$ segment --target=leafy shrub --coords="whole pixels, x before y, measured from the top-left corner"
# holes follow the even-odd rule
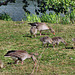
[[[70,22],[70,17],[67,15],[63,16],[65,17],[61,17],[61,22],[59,23],[65,24],[69,24]]]
[[[12,21],[11,17],[6,13],[2,13],[4,14],[0,14],[0,19],[3,20],[8,21]]]
[[[61,13],[58,13],[58,15],[55,13],[46,14],[42,14],[41,17],[38,17],[37,15],[31,14],[33,15],[27,14],[26,15],[26,21],[33,22],[45,22],[54,23],[67,24],[72,23],[70,22],[74,23],[75,19],[75,14],[73,10],[70,14],[66,14],[63,16],[61,16]]]
[[[26,21],[33,22],[41,22],[40,18],[36,15],[32,14],[33,15],[27,14],[26,15]]]
[[[73,24],[75,21],[75,10],[74,10],[72,11],[71,11],[70,15],[70,19]]]
[[[41,19],[42,23],[43,22],[56,23],[69,24],[70,23],[70,19],[69,15],[65,15],[63,16],[59,15],[62,13],[58,13],[58,15],[54,13],[53,14],[49,13],[51,14],[43,14],[40,19]]]
[[[53,14],[51,13],[49,14],[43,14],[40,19],[41,19],[42,22],[48,22],[53,23],[57,23],[57,16],[54,12]]]

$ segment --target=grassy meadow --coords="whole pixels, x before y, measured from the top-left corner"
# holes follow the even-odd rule
[[[66,25],[60,24],[53,24],[47,23],[47,25],[52,27],[55,31],[55,34],[57,35],[53,35],[50,31],[46,30],[48,31],[42,31],[43,36],[39,36],[39,32],[37,33],[37,37],[35,38],[31,38],[30,29],[31,26],[27,24],[29,23],[25,21],[23,22],[25,23],[21,23],[21,21],[16,21],[18,22],[14,21],[15,22],[11,21],[6,21],[0,20],[0,61],[1,59],[4,63],[4,68],[0,69],[0,75],[30,75],[30,73],[31,73],[33,69],[34,63],[32,60],[33,59],[27,59],[25,60],[23,66],[20,61],[19,64],[7,64],[14,61],[9,57],[4,57],[4,55],[8,52],[6,51],[13,50],[25,50],[29,53],[33,52],[34,53],[39,53],[39,55],[37,56],[35,56],[39,62],[38,64],[39,64],[37,72],[36,73],[36,68],[33,75],[75,75],[75,49],[71,49],[68,47],[73,47],[73,43],[71,39],[75,37],[75,24],[64,24]],[[59,46],[55,46],[55,48],[52,47],[52,45],[49,45],[48,49],[47,47],[43,47],[42,44],[42,43],[39,39],[44,36],[48,36],[52,38],[53,37],[58,36],[63,37],[68,44],[67,48],[69,49],[66,49],[64,44],[62,43],[59,44]],[[41,58],[38,58],[42,52],[44,53],[41,56]]]

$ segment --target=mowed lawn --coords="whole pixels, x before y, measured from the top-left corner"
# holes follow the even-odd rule
[[[39,32],[38,30],[37,37],[35,38],[31,38],[30,29],[31,26],[27,24],[29,23],[27,22],[21,23],[20,21],[18,22],[14,21],[16,22],[10,21],[4,21],[0,20],[0,61],[1,59],[4,63],[4,68],[0,69],[0,75],[30,75],[30,73],[31,73],[33,69],[34,63],[32,59],[27,59],[25,60],[23,66],[20,61],[19,64],[7,64],[10,63],[15,62],[9,57],[4,57],[4,55],[8,52],[6,51],[13,50],[25,50],[29,53],[33,52],[34,53],[39,53],[39,55],[37,56],[35,56],[37,59],[39,63],[38,64],[38,68],[36,72],[36,68],[33,75],[75,75],[75,49],[71,49],[71,47],[75,46],[73,45],[72,38],[74,38],[75,36],[75,24],[64,24],[66,25],[60,24],[53,24],[47,23],[47,25],[52,27],[55,31],[55,35],[52,34],[49,30],[45,31],[42,31],[43,36],[39,36]],[[47,47],[43,47],[42,44],[42,43],[39,39],[44,36],[48,36],[52,38],[52,37],[59,36],[64,38],[64,39],[68,44],[68,46],[66,46],[62,43],[59,44],[59,46],[55,46],[55,48],[52,47],[52,45],[49,45],[48,49]],[[40,56],[41,54],[41,58],[38,58]]]

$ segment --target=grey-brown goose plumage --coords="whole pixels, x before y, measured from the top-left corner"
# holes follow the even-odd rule
[[[35,63],[36,63],[36,59],[34,55],[30,54],[27,54],[29,53],[24,50],[10,50],[12,51],[8,51],[4,56],[8,57],[12,57],[12,58],[15,62],[15,64],[18,63],[19,59],[23,65],[23,61],[28,58],[32,58]]]
[[[0,60],[0,68],[3,68],[4,62],[3,64],[2,60]]]
[[[30,29],[31,37],[33,34],[35,38],[36,37],[37,31],[37,30],[36,26],[32,26]]]
[[[53,46],[54,48],[55,44],[59,45],[60,42],[64,43],[66,46],[67,44],[63,38],[61,37],[54,37],[52,38],[53,42]]]
[[[47,44],[47,48],[49,44],[53,44],[51,43],[53,42],[51,38],[47,36],[43,37],[41,37],[40,40],[43,44],[43,45]]]
[[[52,28],[47,26],[46,23],[40,23],[37,22],[33,23],[27,23],[30,24],[32,26],[36,26],[36,28],[40,31],[40,35],[41,35],[41,31],[44,30],[50,30],[55,36],[55,32],[53,28],[52,30]]]
[[[48,47],[48,44],[53,44],[53,49],[55,46],[56,43],[57,45],[61,42],[65,44],[66,46],[67,44],[63,38],[61,37],[55,37],[51,38],[47,36],[40,38],[40,41],[44,44],[42,45],[47,44]]]

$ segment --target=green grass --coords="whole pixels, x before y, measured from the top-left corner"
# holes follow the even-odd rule
[[[39,39],[42,37],[47,35],[48,36],[52,38],[53,36],[54,38],[54,35],[48,31],[43,31],[42,33],[46,35],[39,36],[39,32],[37,33],[37,37],[35,38],[30,38],[30,36],[31,36],[29,31],[31,26],[27,24],[29,23],[28,22],[24,22],[22,25],[20,22],[6,21],[4,21],[0,20],[0,61],[1,59],[4,63],[4,68],[0,69],[0,75],[14,75],[12,74],[19,75],[17,74],[22,75],[28,75],[32,72],[34,64],[35,63],[31,60],[33,59],[27,59],[25,60],[23,65],[20,64],[22,63],[16,64],[6,64],[9,62],[13,62],[13,60],[9,57],[4,57],[4,55],[8,52],[6,51],[13,50],[25,50],[29,53],[34,52],[34,53],[38,52],[40,57],[40,55],[43,51],[42,57],[39,60],[39,65],[37,73],[35,71],[33,75],[75,75],[75,50],[73,49],[65,49],[65,45],[61,43],[60,42],[59,46],[55,46],[54,50],[52,47],[52,45],[49,45],[48,49],[47,47],[43,47],[41,41]],[[64,25],[60,24],[53,24],[47,23],[47,25],[52,27],[56,32],[56,35],[55,36],[58,36],[63,37],[68,44],[67,48],[68,47],[72,47],[73,46],[73,42],[70,40],[75,37],[75,27],[74,23],[73,25],[68,24]],[[37,57],[36,57],[37,59],[39,58]],[[71,58],[73,59],[70,59]]]

